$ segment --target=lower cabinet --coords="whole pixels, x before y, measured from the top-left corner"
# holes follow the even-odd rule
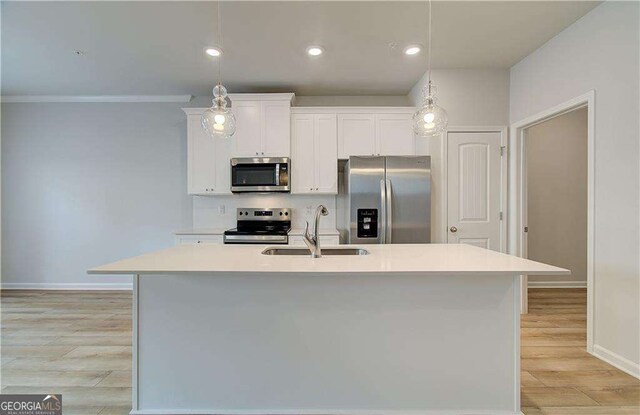
[[[205,234],[199,235],[180,235],[176,236],[176,245],[191,244],[223,244],[223,235]],[[339,235],[322,235],[321,233],[320,238],[321,246],[338,245],[339,243]],[[302,236],[303,235],[291,235],[289,238],[289,245],[296,246],[306,246]]]
[[[339,245],[339,235],[320,235],[320,242],[321,246]],[[289,245],[296,246],[306,246],[302,236],[300,235],[289,236]]]
[[[208,234],[206,235],[178,235],[176,238],[176,244],[180,245],[185,244],[223,244],[223,235],[218,235]]]

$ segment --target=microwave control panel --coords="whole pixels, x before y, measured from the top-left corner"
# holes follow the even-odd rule
[[[357,238],[378,238],[378,209],[357,209]]]

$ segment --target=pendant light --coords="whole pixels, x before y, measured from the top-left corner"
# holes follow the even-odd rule
[[[425,137],[433,137],[441,135],[447,127],[448,123],[448,115],[446,111],[437,104],[436,92],[437,92],[436,86],[431,82],[431,64],[432,18],[431,20],[432,13],[431,0],[428,0],[428,5],[429,15],[428,22],[429,26],[428,33],[428,83],[423,89],[423,102],[421,107],[413,114],[413,125],[414,131],[417,135]]]
[[[206,110],[202,115],[201,122],[203,128],[211,138],[221,137],[222,138],[229,138],[233,136],[236,130],[236,119],[230,108],[227,107],[227,90],[223,85],[221,81],[221,53],[217,56],[218,62],[218,81],[216,85],[213,89],[213,94],[212,107]],[[222,36],[220,11],[221,1],[218,1],[216,9],[219,47],[222,48]]]

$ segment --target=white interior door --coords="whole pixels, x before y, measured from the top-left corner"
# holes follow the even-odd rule
[[[502,189],[501,134],[497,132],[475,132],[471,133],[447,133],[447,201],[448,243],[465,243],[498,251],[502,250],[501,229],[501,197]]]

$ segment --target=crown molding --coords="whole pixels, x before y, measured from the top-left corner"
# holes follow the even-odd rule
[[[190,102],[193,97],[192,95],[78,95],[74,96],[68,95],[17,95],[13,96],[1,96],[1,103],[153,103],[174,102],[179,103]]]

